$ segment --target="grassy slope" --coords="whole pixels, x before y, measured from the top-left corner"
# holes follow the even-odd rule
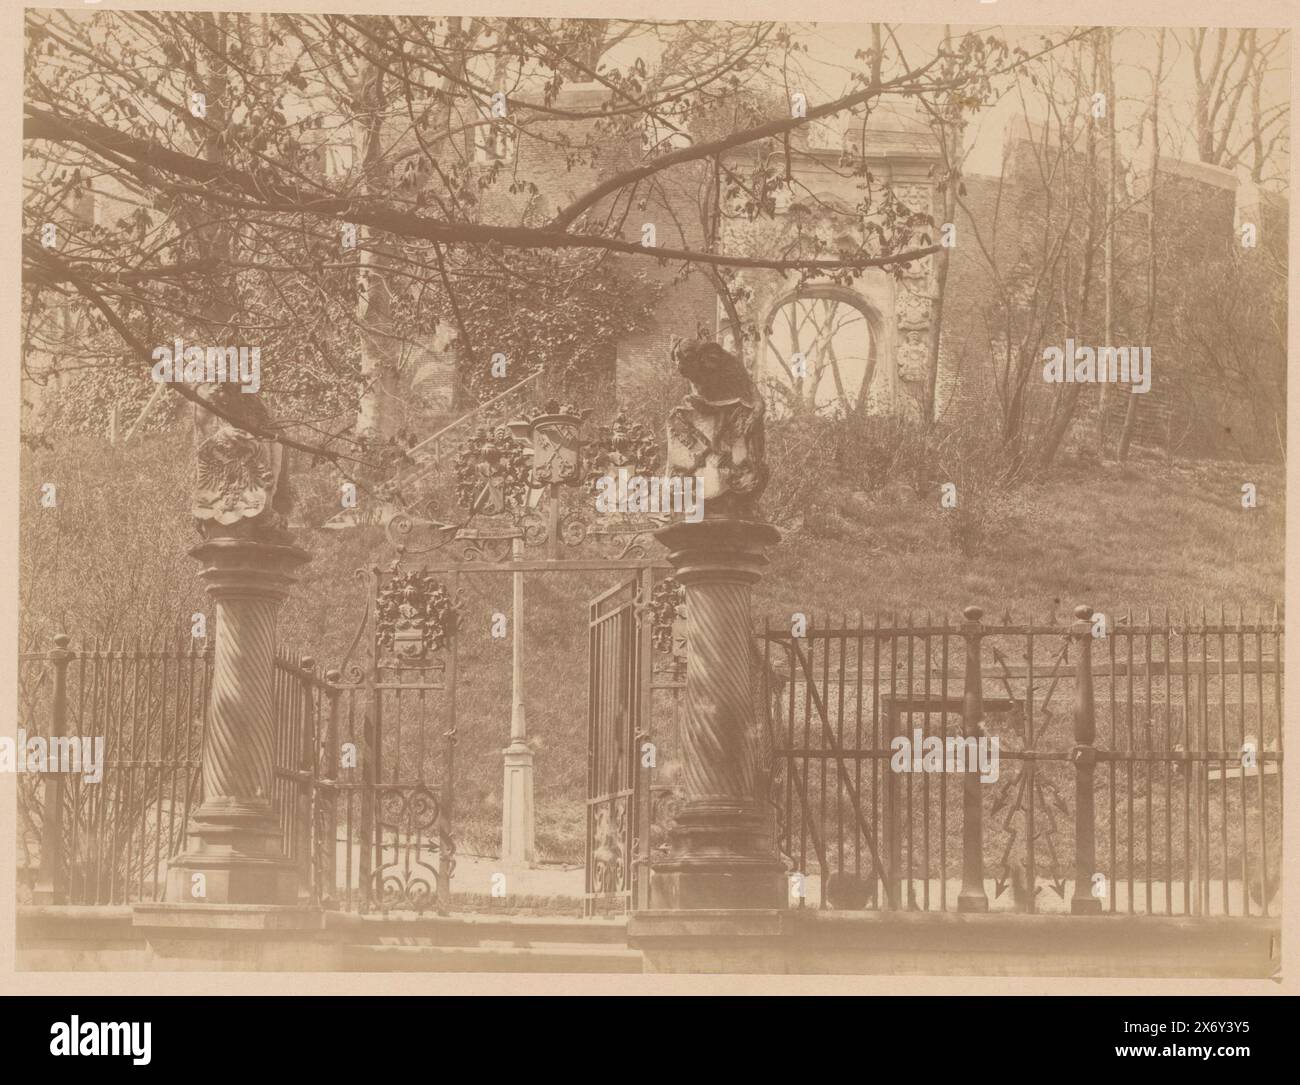
[[[951,542],[938,502],[876,503],[860,541],[792,539],[778,549],[769,574],[756,591],[757,608],[778,615],[794,610],[840,613],[856,609],[956,615],[962,606],[979,604],[990,614],[1008,609],[1017,617],[1046,618],[1054,605],[1064,613],[1081,602],[1100,610],[1200,608],[1271,606],[1282,601],[1284,511],[1282,473],[1232,465],[1169,466],[1151,463],[1123,468],[1112,466],[1062,475],[1027,492],[1028,512],[968,558]],[[1242,481],[1256,483],[1260,506],[1244,511],[1240,500]]]

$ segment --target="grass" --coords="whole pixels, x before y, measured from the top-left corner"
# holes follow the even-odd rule
[[[773,552],[771,570],[755,590],[755,611],[782,617],[793,611],[840,614],[856,610],[957,616],[962,606],[981,605],[989,615],[1009,610],[1015,617],[1047,618],[1054,606],[1062,616],[1081,602],[1107,612],[1185,610],[1268,607],[1282,602],[1284,563],[1284,516],[1282,471],[1227,464],[1167,465],[1154,461],[1131,466],[1063,470],[1049,482],[1030,486],[1006,523],[992,525],[990,538],[972,555],[963,554],[945,518],[954,514],[903,490],[866,507],[857,538],[789,537]],[[1256,483],[1259,506],[1248,511],[1241,506],[1241,483]]]

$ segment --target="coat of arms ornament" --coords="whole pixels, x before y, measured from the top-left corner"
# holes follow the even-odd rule
[[[426,570],[405,570],[395,560],[389,567],[387,579],[377,593],[376,606],[376,637],[378,648],[404,660],[420,660],[433,651],[447,647],[456,624],[457,606],[444,586]]]
[[[198,395],[222,413],[200,411],[197,421],[197,478],[191,512],[203,537],[228,536],[272,536],[283,531],[292,507],[288,451],[279,443],[254,434],[250,428],[264,432],[274,424],[268,410],[258,397],[241,394],[230,384],[201,385]],[[250,429],[243,428],[230,419],[242,420]]]

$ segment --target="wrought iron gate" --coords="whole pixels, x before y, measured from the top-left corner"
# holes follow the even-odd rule
[[[450,905],[450,885],[456,862],[453,832],[455,744],[456,605],[453,590],[426,570],[407,568],[395,561],[386,568],[375,566],[361,572],[367,588],[367,609],[341,670],[300,677],[300,688],[309,706],[299,713],[279,711],[280,724],[291,731],[280,745],[290,759],[298,749],[318,749],[316,758],[306,755],[297,774],[277,765],[277,785],[286,788],[282,807],[299,806],[297,817],[282,817],[289,854],[311,864],[310,881],[320,901],[360,911],[413,909],[446,911]],[[308,818],[304,802],[289,798],[289,788],[310,773],[311,814]],[[318,738],[306,743],[296,735],[305,720]],[[350,657],[364,638],[368,658],[354,663]]]
[[[649,586],[652,574],[648,569],[595,597],[589,604],[588,782],[586,808],[586,872],[584,915],[630,910],[643,904],[648,885],[650,803],[649,768],[641,746],[649,740],[651,648],[647,610],[639,606],[638,583]]]

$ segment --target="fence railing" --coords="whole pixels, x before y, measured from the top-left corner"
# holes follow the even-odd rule
[[[1282,620],[1096,615],[1082,606],[1071,623],[986,622],[976,607],[960,621],[813,623],[799,635],[769,626],[759,634],[761,687],[781,845],[808,903],[838,908],[995,909],[1188,915],[1277,915],[1281,881],[1283,626]],[[182,848],[188,816],[201,800],[201,753],[213,654],[210,642],[73,645],[60,633],[49,651],[20,657],[20,729],[50,750],[63,740],[102,740],[100,774],[43,771],[19,773],[18,854],[37,902],[107,904],[161,899],[167,861]],[[281,650],[276,657],[275,807],[286,853],[300,864],[301,884],[323,903],[363,909],[446,907],[454,861],[451,810],[455,739],[442,671],[321,673],[313,661]],[[671,822],[671,784],[650,789],[649,841],[654,855]],[[682,689],[679,669],[655,677],[652,694],[676,706]]]
[[[39,903],[117,904],[161,899],[167,861],[183,847],[186,822],[199,797],[201,748],[213,652],[202,639],[183,645],[157,640],[72,647],[69,636],[59,633],[50,652],[22,654],[19,673],[19,721],[28,771],[19,775],[18,861],[30,876],[33,900]],[[77,758],[70,771],[33,771],[32,751],[42,751],[46,770],[56,769],[52,755],[57,748],[67,770],[67,757]]]
[[[763,680],[782,846],[808,902],[824,907],[978,911],[993,909],[1195,915],[1277,915],[1281,859],[1283,623],[1279,620],[1099,615],[1081,606],[1070,623],[985,622],[979,608],[968,608],[960,621],[811,624],[802,637],[770,625],[762,631]]]
[[[337,807],[331,785],[336,775],[332,768],[337,762],[337,672],[320,675],[313,658],[277,648],[275,658],[275,714],[274,774],[272,804],[281,830],[281,850],[297,865],[299,886],[318,902],[330,902],[335,896]]]

